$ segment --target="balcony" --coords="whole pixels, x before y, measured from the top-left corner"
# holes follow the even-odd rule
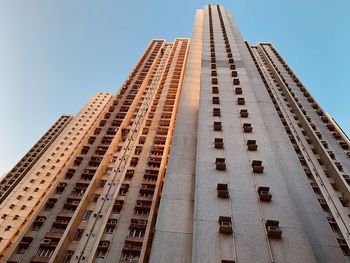
[[[45,263],[50,261],[50,257],[38,256],[33,256],[31,259],[30,263]]]
[[[120,213],[121,210],[123,206],[124,202],[123,200],[116,200],[113,206],[113,213]]]
[[[152,205],[152,201],[150,201],[138,200],[135,206],[135,210],[146,211],[150,211],[151,205]]]
[[[131,241],[126,241],[124,245],[122,253],[125,254],[125,253],[139,255],[141,252],[143,242]],[[131,261],[126,261],[129,262]]]

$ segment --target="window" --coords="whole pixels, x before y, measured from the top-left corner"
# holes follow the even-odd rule
[[[115,225],[107,225],[106,228],[106,233],[109,234],[113,234],[113,233],[115,229]]]
[[[121,259],[124,260],[130,261],[133,262],[138,262],[139,260],[139,255],[135,254],[133,254],[130,252],[123,252],[121,256]]]
[[[67,250],[66,254],[65,252],[65,256],[63,262],[64,263],[69,263],[72,258],[73,254],[74,256],[74,251],[72,250]]]
[[[102,259],[106,257],[107,253],[107,251],[103,250],[98,250],[97,254],[97,258],[102,258]]]
[[[92,202],[95,203],[96,203],[100,195],[101,194],[95,194],[93,197],[93,198]]]
[[[144,230],[132,229],[130,229],[128,235],[132,237],[143,237],[144,235]]]
[[[31,237],[23,237],[19,245],[17,252],[19,254],[24,254],[25,252],[28,248],[33,240],[33,238]]]
[[[92,213],[92,211],[90,210],[86,210],[82,220],[84,221],[88,221]]]
[[[130,162],[130,166],[135,167],[137,165],[139,158],[137,157],[132,157]]]
[[[51,257],[54,251],[55,250],[51,248],[41,247],[40,247],[36,255],[36,256],[43,257]]]
[[[81,238],[83,234],[84,230],[85,229],[77,229],[73,239],[75,241],[79,241]]]
[[[126,177],[126,180],[131,180],[132,179],[134,174],[134,170],[127,170],[125,177]]]
[[[101,180],[100,182],[100,186],[98,187],[103,188],[105,186],[106,182],[106,180]]]
[[[47,211],[51,211],[52,209],[55,205],[57,201],[57,198],[49,198],[47,202],[46,201],[45,210]]]

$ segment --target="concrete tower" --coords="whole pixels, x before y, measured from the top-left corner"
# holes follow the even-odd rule
[[[192,40],[180,38],[171,43],[153,39],[117,94],[99,93],[74,117],[65,117],[61,126],[45,145],[35,159],[25,158],[33,162],[19,169],[15,168],[0,186],[0,262],[82,262],[222,263],[281,262],[349,262],[350,194],[350,140],[331,117],[325,113],[270,43],[262,43],[252,46],[243,40],[230,14],[221,6],[209,5],[196,12]]]
[[[151,262],[248,262],[348,262],[349,248],[349,179],[350,165],[349,140],[337,125],[321,108],[283,60],[271,44],[261,43],[253,47],[244,41],[230,14],[221,6],[214,5],[197,11],[174,134],[171,153],[168,164],[151,253]]]

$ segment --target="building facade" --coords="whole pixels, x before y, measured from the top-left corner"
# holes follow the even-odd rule
[[[209,5],[197,11],[191,40],[179,38],[170,43],[163,40],[152,40],[116,96],[101,93],[92,98],[79,114],[73,118],[9,192],[0,205],[0,259],[4,262],[197,262],[220,263],[248,262],[349,262],[350,195],[350,144],[348,138],[337,124],[319,105],[270,43],[251,45],[244,41],[230,14],[222,6]]]
[[[25,155],[4,177],[1,181],[0,186],[0,204],[23,178],[44,153],[46,150],[59,135],[64,129],[67,125],[72,119],[72,117],[67,115],[62,115],[53,125]]]

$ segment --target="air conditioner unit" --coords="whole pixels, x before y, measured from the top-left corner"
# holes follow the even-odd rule
[[[41,243],[41,244],[45,245],[49,245],[51,242],[51,240],[49,239],[43,239]]]
[[[79,205],[80,201],[76,200],[75,200],[71,202],[73,203],[71,204],[75,205]]]
[[[231,224],[231,222],[223,221],[221,223],[222,226],[230,226]]]
[[[147,221],[142,220],[138,221],[138,225],[143,226],[147,225],[146,224],[146,222]]]
[[[103,247],[108,247],[109,246],[109,242],[102,242],[101,245]]]

